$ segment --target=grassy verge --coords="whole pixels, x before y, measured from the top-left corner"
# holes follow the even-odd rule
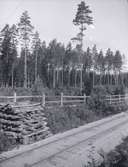
[[[74,128],[79,127],[79,126],[99,119],[99,117],[102,118],[102,116],[100,115],[95,114],[94,112],[90,110],[84,105],[80,106],[74,107],[64,106],[66,107],[56,107],[48,109],[45,109],[45,113],[47,118],[48,124],[53,134],[60,132],[61,132]]]
[[[126,137],[120,145],[115,148],[115,150],[111,151],[108,155],[107,153],[105,160],[104,158],[104,162],[98,167],[128,167],[128,137]]]
[[[63,132],[70,129],[79,127],[79,126],[95,121],[106,117],[126,110],[126,107],[122,106],[111,106],[103,112],[99,110],[100,111],[94,111],[90,109],[87,105],[83,105],[74,107],[70,106],[58,107],[47,108],[46,107],[45,112],[47,119],[48,125],[52,133],[55,134],[61,132]]]
[[[3,132],[0,132],[0,153],[4,152],[2,151],[7,151],[13,149],[16,145],[17,144],[15,139],[13,137],[9,137],[8,135]]]

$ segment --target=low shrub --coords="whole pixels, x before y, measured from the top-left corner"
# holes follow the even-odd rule
[[[12,148],[16,145],[16,141],[13,137],[9,137],[6,133],[2,132],[0,132],[0,153],[4,151],[6,151]]]
[[[3,87],[3,89],[1,86],[0,91],[0,96],[13,96],[14,95],[14,91],[18,94],[16,95],[23,96],[27,95],[27,96],[31,95],[31,88],[25,88],[21,87],[15,88],[8,87],[8,88]]]
[[[104,158],[104,162],[98,167],[107,167],[105,166],[110,167],[128,167],[128,137],[126,137],[120,145],[116,147],[116,149],[112,151],[108,154],[107,153],[105,160]]]
[[[95,112],[100,114],[104,116],[110,115],[112,114],[116,114],[120,112],[126,111],[128,109],[128,105],[125,102],[121,103],[114,105],[116,104],[110,104],[105,100],[108,95],[111,95],[110,92],[113,94],[113,93],[116,94],[116,93],[119,94],[119,92],[121,93],[121,90],[123,95],[124,91],[123,93],[124,88],[122,87],[117,88],[120,90],[120,91],[115,92],[116,88],[117,87],[112,88],[112,87],[101,86],[97,86],[95,87],[94,87],[90,95],[90,97],[88,101],[89,108]],[[114,91],[111,90],[113,89]]]
[[[60,132],[62,132],[70,129],[75,128],[79,126],[90,122],[95,121],[101,118],[102,118],[102,116],[97,114],[91,110],[86,107],[88,106],[83,105],[82,106],[72,107],[67,106],[61,107],[56,107],[48,109],[45,109],[45,113],[48,121],[48,125],[50,128],[53,134]]]
[[[110,85],[110,87],[108,84],[106,87],[105,85],[106,91],[107,89],[108,94],[115,95],[121,94],[125,94],[125,87],[122,85],[112,85],[114,86]]]
[[[106,87],[100,86],[100,87],[98,86],[96,87],[94,87],[90,95],[89,101],[88,102],[89,108],[93,110],[94,112],[103,113],[104,113],[105,110],[107,106],[106,100],[105,102],[106,97],[108,94],[105,88]]]
[[[31,91],[32,95],[42,95],[42,93],[44,93],[48,92],[48,88],[44,87],[44,85],[41,79],[39,78],[37,78],[37,80],[35,84],[34,84],[32,88],[32,93]]]

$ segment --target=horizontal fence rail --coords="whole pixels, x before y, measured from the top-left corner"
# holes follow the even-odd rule
[[[13,96],[0,96],[0,102],[7,103],[13,102],[12,103],[14,104],[20,102],[28,102],[32,105],[34,104],[32,103],[41,104],[45,107],[46,106],[58,105],[62,106],[67,104],[69,104],[67,105],[76,103],[74,104],[82,103],[86,104],[89,98],[91,98],[90,96],[86,96],[85,94],[82,96],[74,96],[64,95],[62,92],[60,96],[49,96],[44,93],[41,95],[25,96],[17,96],[16,91]],[[128,94],[124,95],[108,95],[104,100],[109,104],[118,104],[126,102],[128,98]]]

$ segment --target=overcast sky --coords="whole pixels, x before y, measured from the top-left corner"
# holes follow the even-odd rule
[[[18,22],[21,15],[24,10],[28,10],[32,23],[35,27],[35,28],[40,34],[41,39],[46,41],[47,43],[56,37],[57,40],[66,44],[69,42],[72,37],[75,37],[78,32],[78,28],[73,25],[72,22],[76,14],[77,6],[81,1],[79,0],[0,0],[0,8],[1,6],[0,15],[0,29],[7,23],[12,24]],[[128,61],[128,4],[127,0],[84,0],[89,5],[92,11],[92,15],[94,19],[94,27],[88,27],[85,38],[84,43],[84,47],[90,46],[95,43],[97,44],[98,48],[102,48],[104,49],[109,47],[114,50],[118,49],[125,54]]]

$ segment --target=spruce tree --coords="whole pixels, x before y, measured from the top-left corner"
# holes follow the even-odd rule
[[[17,50],[16,46],[17,44],[16,37],[17,33],[16,26],[14,25],[10,28],[8,24],[2,29],[2,30],[0,34],[1,38],[0,39],[0,44],[1,48],[0,53],[0,60],[1,66],[0,64],[1,70],[0,68],[1,74],[2,85],[7,86],[11,85],[12,87],[13,85],[13,67],[14,63],[16,60],[17,54]]]
[[[120,74],[123,63],[122,55],[121,54],[119,50],[118,49],[115,53],[113,60],[113,65],[115,73],[115,79],[116,77],[115,82],[117,86],[119,83],[119,74]]]
[[[113,60],[114,56],[113,58],[113,53],[110,48],[108,48],[106,53],[105,60],[106,67],[107,71],[107,83],[110,84],[110,77],[113,67]]]

